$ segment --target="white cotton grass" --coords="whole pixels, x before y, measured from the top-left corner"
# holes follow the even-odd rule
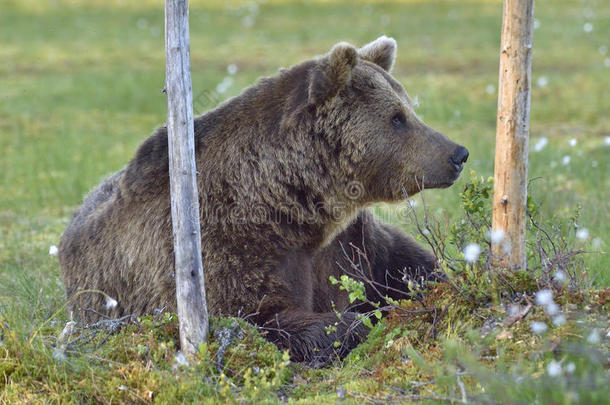
[[[564,324],[565,324],[566,320],[567,320],[565,316],[566,315],[560,314],[554,317],[553,317],[552,321],[554,326],[560,326]]]
[[[471,244],[466,245],[463,251],[464,257],[465,260],[469,263],[475,263],[478,258],[481,252],[481,248],[478,244],[474,243],[469,243]]]
[[[521,310],[521,306],[517,304],[511,304],[508,308],[507,312],[510,317],[517,315]]]
[[[575,235],[578,240],[582,241],[586,241],[590,236],[589,232],[587,228],[580,228],[576,231]]]
[[[250,15],[247,15],[242,18],[241,22],[244,27],[249,28],[253,26],[255,22],[255,20],[254,16]]]
[[[571,159],[572,158],[568,155],[565,155],[562,159],[562,165],[566,166],[567,165],[570,163]]]
[[[226,76],[216,87],[216,92],[220,94],[222,94],[226,92],[232,85],[234,81],[235,80],[231,77]]]
[[[415,96],[412,100],[412,104],[413,108],[419,107],[420,105],[419,95],[415,95]]]
[[[539,152],[545,148],[547,146],[548,142],[548,138],[544,137],[542,137],[535,143],[534,147],[534,151]]]
[[[540,20],[535,18],[534,21],[533,29],[534,28],[536,30],[540,28],[541,27],[541,23]]]
[[[530,327],[533,333],[540,335],[547,331],[548,327],[546,323],[538,321],[535,321],[530,324]]]
[[[554,360],[552,360],[547,366],[546,370],[548,375],[552,377],[556,377],[562,374],[562,368],[560,363]]]
[[[591,344],[599,344],[601,340],[601,336],[599,331],[596,329],[595,329],[591,331],[587,338],[587,342]]]
[[[610,146],[610,136],[605,136],[604,139],[604,145],[606,146]]]
[[[490,240],[492,244],[498,244],[502,242],[504,238],[504,231],[501,229],[491,229],[489,233]]]
[[[544,308],[546,313],[550,316],[555,316],[560,314],[561,309],[559,305],[554,302],[553,298],[553,294],[552,290],[548,289],[544,289],[539,291],[535,294],[535,303],[540,306]]]
[[[189,364],[187,357],[180,351],[178,351],[175,356],[174,359],[173,368],[175,369],[179,368],[183,366],[188,366]]]
[[[566,279],[566,275],[563,271],[559,270],[558,270],[554,273],[553,277],[553,281],[558,284],[561,285],[565,284],[567,277]]]
[[[547,313],[549,316],[553,316],[559,314],[560,310],[560,309],[559,305],[554,302],[552,302],[545,306],[545,309]]]
[[[571,147],[575,147],[576,146],[578,142],[576,138],[573,138],[569,140],[569,144]]]
[[[548,84],[548,79],[546,76],[542,76],[538,78],[537,83],[538,87],[543,88],[547,86]]]
[[[537,305],[542,306],[546,306],[552,303],[553,303],[553,292],[548,289],[544,289],[539,291],[535,294],[535,301]]]
[[[55,245],[51,245],[49,248],[49,255],[52,256],[56,256],[58,253],[58,247]]]
[[[228,65],[226,70],[229,75],[234,75],[238,72],[238,68],[236,64],[232,63]]]
[[[111,310],[117,307],[118,303],[117,300],[116,300],[109,296],[106,296],[105,303],[105,309],[107,310]]]
[[[576,368],[575,364],[573,362],[569,362],[571,363],[566,364],[565,369],[566,373],[571,374],[572,374],[575,372]]]
[[[583,25],[583,31],[586,33],[591,33],[593,31],[594,27],[592,23],[588,22]]]
[[[492,84],[490,84],[486,86],[486,90],[487,94],[493,95],[495,92],[495,86]]]

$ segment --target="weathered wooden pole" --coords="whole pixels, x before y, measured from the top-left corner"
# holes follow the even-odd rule
[[[528,151],[532,50],[533,34],[533,0],[504,0],[501,42],[499,86],[495,162],[492,228],[496,233],[503,232],[504,238],[492,238],[492,245],[494,264],[500,267],[525,269],[527,264],[525,245]]]
[[[206,339],[208,331],[208,315],[206,303],[202,261],[198,195],[196,179],[196,168],[194,150],[194,132],[190,67],[190,48],[187,0],[165,0],[166,89],[168,105],[167,127],[168,137],[172,224],[173,228],[177,308],[180,327],[180,342],[182,351],[187,354],[193,354]]]

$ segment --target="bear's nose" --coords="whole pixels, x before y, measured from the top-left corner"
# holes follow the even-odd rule
[[[453,165],[456,170],[459,171],[462,169],[462,165],[467,161],[469,154],[468,150],[464,147],[462,146],[458,146],[449,160]]]

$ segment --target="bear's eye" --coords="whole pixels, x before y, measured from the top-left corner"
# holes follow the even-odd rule
[[[393,126],[397,128],[401,128],[405,126],[406,122],[406,118],[403,112],[398,112],[392,116],[391,122]]]

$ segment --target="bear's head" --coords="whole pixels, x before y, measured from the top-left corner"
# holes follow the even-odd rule
[[[358,50],[347,42],[335,45],[329,53],[318,59],[309,76],[308,106],[315,118],[317,130],[324,133],[339,152],[343,177],[362,184],[362,202],[396,201],[412,195],[425,188],[443,188],[452,185],[459,175],[468,157],[467,149],[451,141],[445,136],[426,125],[414,112],[413,104],[401,84],[392,77],[391,72],[396,56],[396,43],[394,39],[383,36]]]

